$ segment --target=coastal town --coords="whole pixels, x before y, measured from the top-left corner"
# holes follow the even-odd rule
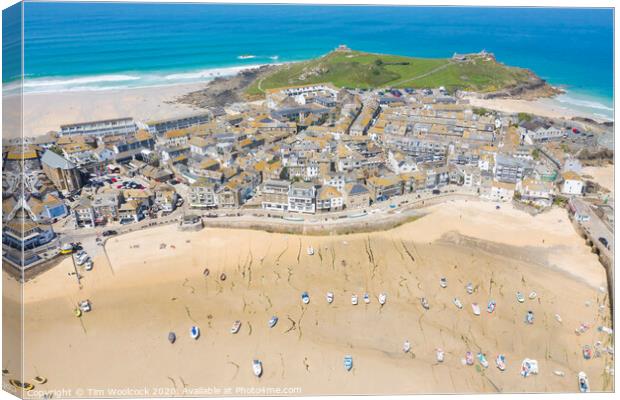
[[[206,336],[226,350],[208,350],[214,366],[209,379],[260,379],[285,384],[313,382],[303,393],[322,393],[324,382],[335,393],[374,393],[372,365],[384,366],[386,382],[404,372],[403,362],[413,362],[421,373],[401,389],[406,393],[444,391],[431,367],[450,364],[454,371],[476,364],[452,382],[449,391],[568,391],[613,390],[613,341],[610,312],[613,301],[614,189],[592,174],[613,164],[613,125],[586,118],[552,118],[517,112],[502,112],[473,105],[472,99],[482,94],[441,87],[345,88],[326,82],[263,89],[264,96],[163,120],[141,120],[131,117],[63,124],[57,130],[29,138],[3,141],[3,270],[29,288],[26,298],[33,354],[38,358],[37,375],[28,391],[65,378],[51,371],[45,352],[67,351],[67,359],[83,358],[76,348],[103,353],[117,342],[107,337],[121,331],[129,354],[142,351],[143,340],[151,348],[190,346]],[[189,395],[184,378],[159,369],[176,363],[201,366],[183,371],[197,381],[203,366],[189,354],[152,352],[168,361],[136,377],[116,376],[129,385],[171,381],[175,391],[148,395]],[[314,363],[335,362],[347,372],[354,370],[364,386],[337,386],[329,379],[336,367],[316,368]],[[400,336],[405,313],[414,310],[417,336]],[[53,333],[41,328],[51,315],[69,315],[66,325],[54,324]],[[494,59],[485,51],[473,55],[455,54],[449,63],[467,63],[470,58]],[[348,353],[322,350],[313,339],[326,337]],[[42,334],[58,335],[59,349],[42,349]],[[342,304],[365,313],[343,319]],[[131,329],[113,331],[109,324],[130,320]],[[348,339],[339,333],[352,327],[365,334]],[[567,258],[585,265],[580,279]],[[515,329],[524,331],[518,340],[500,333]],[[517,237],[516,244],[499,243],[501,235]],[[269,346],[285,342],[286,357]],[[82,379],[96,387],[96,374],[85,374]],[[498,376],[491,375],[487,357],[496,364]],[[228,342],[247,333],[247,344]],[[42,283],[46,278],[60,286],[50,289]],[[486,239],[476,238],[478,224]],[[134,323],[148,316],[154,323]]]

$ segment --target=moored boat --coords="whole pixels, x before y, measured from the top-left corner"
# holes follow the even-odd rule
[[[173,332],[169,332],[168,337],[168,341],[172,344],[174,344],[176,340],[176,334]]]
[[[329,304],[333,303],[334,297],[334,293],[330,291],[331,292],[327,292],[326,297],[326,299]]]
[[[590,391],[590,390],[588,378],[585,372],[581,371],[578,375],[578,383],[580,392],[585,393],[591,392]]]
[[[496,307],[496,302],[494,300],[490,300],[488,303],[487,308],[487,312],[489,313],[493,313]]]
[[[310,300],[309,294],[308,293],[304,291],[301,295],[302,302],[305,304],[308,304]]]
[[[352,369],[353,363],[352,357],[350,355],[346,355],[344,358],[344,366],[347,371],[349,371]]]
[[[353,305],[357,305],[358,303],[358,298],[356,294],[353,294],[351,297],[351,304]]]
[[[517,300],[519,303],[523,303],[525,301],[525,297],[523,295],[520,291],[517,291],[516,296]]]
[[[262,366],[262,362],[259,360],[255,359],[254,361],[253,359],[252,366],[253,372],[256,377],[261,377],[263,371]]]
[[[441,277],[440,280],[440,287],[445,288],[447,287],[447,278],[445,277]]]
[[[269,321],[268,324],[269,327],[272,328],[276,325],[278,321],[278,317],[276,316],[272,316]]]
[[[192,326],[190,329],[190,337],[195,340],[199,338],[200,334],[200,329],[196,326]]]
[[[234,334],[238,333],[240,329],[241,323],[241,321],[240,320],[236,320],[233,324],[231,328],[231,333]]]
[[[506,362],[505,357],[503,354],[499,354],[496,359],[495,362],[497,367],[500,371],[504,371],[506,367]]]
[[[364,293],[363,298],[365,304],[369,304],[370,302],[370,297],[368,293]]]
[[[480,308],[478,304],[474,302],[471,306],[472,306],[472,310],[474,315],[479,316],[480,314]]]
[[[455,297],[453,300],[453,302],[458,309],[462,309],[463,307],[462,303],[461,302],[458,298]]]

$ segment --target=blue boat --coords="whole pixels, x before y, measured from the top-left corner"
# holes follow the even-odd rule
[[[200,335],[200,329],[196,326],[192,326],[190,330],[190,335],[192,339],[197,340]]]
[[[351,370],[353,365],[353,361],[351,356],[348,355],[344,357],[344,366],[347,371],[349,371]]]
[[[272,328],[276,325],[278,321],[278,317],[276,316],[272,316],[268,324],[270,328]]]
[[[301,296],[302,301],[304,304],[308,304],[310,300],[309,294],[307,292],[303,292]]]

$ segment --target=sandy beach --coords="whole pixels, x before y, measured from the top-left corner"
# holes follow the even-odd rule
[[[581,174],[592,177],[593,181],[594,181],[603,187],[608,190],[614,195],[614,164],[604,165],[606,166],[597,167],[589,166],[582,169]]]
[[[50,381],[36,390],[91,388],[104,390],[107,397],[120,394],[109,389],[134,388],[133,396],[203,395],[224,394],[242,395],[258,388],[279,388],[297,394],[367,394],[578,391],[576,374],[583,370],[588,374],[592,391],[613,391],[613,383],[603,369],[612,362],[608,354],[585,361],[580,348],[600,340],[607,346],[610,338],[595,327],[609,324],[610,313],[606,295],[597,288],[606,287],[604,270],[582,239],[577,236],[564,210],[558,209],[533,217],[505,205],[498,211],[492,203],[459,201],[430,207],[428,216],[389,231],[341,236],[300,236],[245,230],[207,229],[197,232],[179,232],[172,225],[112,238],[106,245],[109,263],[103,254],[95,259],[95,270],[84,273],[81,289],[69,274],[73,268],[70,258],[25,285],[25,376],[45,375]],[[485,352],[490,364],[489,369],[461,364],[466,351]],[[523,358],[538,359],[540,374],[524,378],[518,373]],[[79,319],[72,315],[74,304],[88,297],[94,309]],[[263,361],[264,375],[259,379],[252,374],[251,363],[255,357]],[[506,355],[508,366],[503,373],[493,365],[498,352]],[[515,292],[537,292],[537,298],[518,304]],[[349,373],[343,367],[343,356],[352,355],[354,367]],[[584,321],[593,327],[578,337],[573,331]],[[434,360],[437,346],[447,352],[443,364]],[[188,337],[192,324],[201,327],[199,340]],[[497,300],[497,309],[490,315],[485,309],[490,298]],[[238,335],[229,333],[234,320],[243,321]],[[527,310],[535,312],[534,325],[523,323]],[[303,305],[299,295],[305,290],[312,296],[309,305]],[[381,308],[375,296],[386,291],[388,302]],[[474,317],[471,303],[480,303],[483,314]],[[401,351],[404,340],[412,342],[411,354]],[[266,323],[273,314],[280,319],[271,330]],[[325,299],[326,291],[334,291],[335,299],[331,306]],[[177,332],[176,344],[167,342],[168,331]],[[451,301],[458,296],[465,306],[459,311]],[[421,296],[429,299],[429,311],[420,306]],[[10,370],[16,362],[5,357],[3,366]],[[476,287],[470,296],[464,288],[469,281]],[[351,294],[360,296],[359,306],[351,305]],[[448,278],[448,288],[438,286],[442,275]],[[370,305],[360,300],[365,292],[371,295]],[[306,253],[308,245],[316,248],[313,257]],[[557,369],[567,374],[563,377],[553,375]],[[217,279],[224,272],[226,281]]]

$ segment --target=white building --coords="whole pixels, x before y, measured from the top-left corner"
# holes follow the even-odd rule
[[[579,175],[571,171],[567,171],[562,174],[563,180],[561,192],[564,194],[573,195],[579,195],[583,193],[584,186],[583,181]]]

